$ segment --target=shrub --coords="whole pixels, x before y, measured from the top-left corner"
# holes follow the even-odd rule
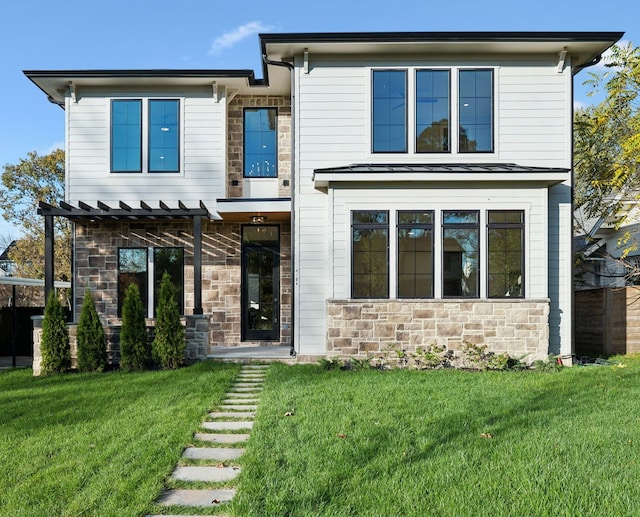
[[[156,318],[155,337],[152,344],[152,352],[154,360],[163,368],[175,369],[184,363],[185,346],[184,329],[181,322],[181,317],[177,297],[176,289],[171,282],[170,275],[165,272],[161,281],[158,303],[156,309]]]
[[[123,369],[132,371],[146,369],[149,363],[150,351],[147,340],[147,334],[144,309],[138,287],[132,283],[128,287],[125,293],[122,310],[122,325],[120,337],[120,365]]]
[[[71,356],[68,329],[66,324],[64,311],[56,295],[55,290],[51,290],[48,297],[45,309],[42,327],[41,348],[42,362],[41,371],[43,375],[65,372],[71,365]]]
[[[89,290],[87,289],[85,294],[77,329],[77,369],[82,372],[101,371],[106,367],[106,343],[104,330],[96,310],[93,299]]]

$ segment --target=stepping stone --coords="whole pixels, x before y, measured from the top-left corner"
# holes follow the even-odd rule
[[[226,448],[204,447],[187,447],[183,453],[183,458],[199,460],[213,460],[217,461],[234,460],[238,459],[244,453],[244,449],[240,448]]]
[[[204,429],[220,431],[253,429],[253,421],[216,421],[214,422],[203,422],[201,425]]]
[[[250,434],[231,434],[209,433],[196,433],[193,438],[196,440],[213,443],[230,444],[244,442],[248,441]]]
[[[247,404],[247,405],[224,404],[219,406],[218,410],[219,409],[223,411],[248,411],[246,410],[252,411],[256,411],[258,406],[256,405],[251,405]],[[235,416],[235,412],[231,414]]]
[[[253,399],[257,400],[257,398],[260,394],[259,393],[233,392],[227,392],[226,397],[228,398]]]
[[[222,482],[231,480],[238,476],[240,472],[240,467],[225,467],[203,466],[177,466],[172,475],[174,479],[182,481],[195,482],[199,481],[206,482]]]
[[[240,418],[251,418],[255,417],[255,412],[242,412],[238,411],[232,412],[225,412],[220,411],[216,412],[210,412],[208,417],[215,418],[231,418],[235,417]]]
[[[242,394],[242,396],[236,396],[232,398],[228,398],[222,401],[225,404],[255,404],[259,403],[259,399],[255,397],[255,393],[254,395],[248,394]],[[232,395],[227,394],[228,397]]]
[[[256,384],[262,384],[264,383],[264,379],[252,378],[242,378],[238,377],[237,379],[236,377],[236,382],[240,382],[242,383],[255,385]]]
[[[260,392],[264,389],[262,387],[254,386],[249,386],[236,385],[232,386],[231,391],[226,395],[231,397],[233,393],[253,393]]]
[[[214,507],[221,503],[229,502],[234,496],[237,491],[232,489],[220,490],[184,490],[170,490],[161,495],[157,502],[162,505],[169,506],[173,505],[199,507]]]

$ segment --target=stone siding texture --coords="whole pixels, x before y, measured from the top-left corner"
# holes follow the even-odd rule
[[[459,351],[464,343],[487,345],[489,350],[498,353],[506,352],[513,357],[527,356],[523,359],[528,362],[547,358],[549,343],[549,300],[515,300],[328,300],[327,305],[327,355],[345,357],[370,355],[387,350],[391,347],[412,352],[417,348],[431,345],[446,346],[448,350]]]

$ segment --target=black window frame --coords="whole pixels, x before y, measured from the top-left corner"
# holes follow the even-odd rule
[[[371,119],[370,123],[371,131],[371,152],[374,154],[407,154],[409,150],[408,148],[409,136],[409,121],[408,112],[409,108],[408,71],[406,68],[378,68],[372,69],[371,78]],[[404,74],[404,148],[397,150],[376,150],[375,130],[376,126],[375,122],[375,104],[376,100],[375,93],[375,75],[382,72],[396,72]]]
[[[142,302],[145,312],[145,319],[148,314],[149,266],[149,247],[134,246],[124,247],[118,247],[117,252],[117,316],[118,318],[122,317],[122,309],[127,288],[132,282],[127,283],[126,287],[122,288],[122,276],[123,276],[121,264],[122,262],[121,251],[126,250],[138,250],[144,252],[145,258],[144,262],[145,266],[144,275],[144,281],[145,289],[143,290],[139,289]]]
[[[243,108],[242,117],[242,136],[243,140],[242,163],[242,170],[243,178],[248,179],[259,178],[270,179],[279,177],[279,134],[278,127],[280,114],[277,107],[269,106],[249,106]],[[246,113],[252,111],[263,111],[261,110],[275,112],[275,117],[274,121],[275,141],[274,159],[275,175],[264,176],[262,175],[255,176],[247,175],[245,170],[246,164],[247,147],[246,144]]]
[[[110,173],[115,174],[139,174],[143,172],[143,157],[144,153],[142,136],[143,132],[143,99],[137,98],[118,98],[116,99],[111,99],[110,104],[109,136],[110,164]],[[138,136],[139,151],[140,155],[138,158],[138,165],[136,169],[116,169],[114,166],[114,105],[121,103],[136,103],[139,105]]]
[[[452,152],[451,140],[452,128],[452,120],[451,77],[451,69],[447,68],[416,68],[414,76],[414,101],[415,107],[414,128],[415,154],[451,154]],[[447,142],[447,150],[419,150],[418,140],[419,136],[418,131],[418,125],[419,121],[418,112],[418,75],[422,72],[432,72],[447,73],[447,108],[448,112],[447,127],[447,134],[446,138]]]
[[[177,290],[177,298],[180,314],[184,316],[184,298],[185,260],[185,251],[184,247],[174,246],[166,246],[164,247],[152,247],[153,261],[153,290],[154,294],[153,307],[153,315],[156,316],[159,294],[163,272],[159,271],[157,255],[161,252],[158,250],[177,250],[181,252],[180,284],[178,285],[172,280],[172,284]]]
[[[487,210],[487,272],[486,276],[487,286],[487,298],[496,299],[510,298],[521,299],[526,297],[525,290],[526,285],[525,276],[525,258],[526,251],[525,247],[526,225],[524,210]],[[520,230],[520,236],[520,294],[516,296],[510,294],[498,295],[491,295],[492,287],[492,275],[496,274],[491,271],[492,262],[491,257],[492,252],[491,245],[492,240],[491,235],[491,230]],[[520,214],[520,222],[491,222],[491,214]],[[506,283],[510,283],[508,278]]]
[[[493,68],[466,68],[459,68],[457,72],[458,83],[457,86],[457,101],[458,105],[457,122],[457,135],[458,133],[457,150],[457,154],[488,154],[495,153],[495,72]],[[491,149],[487,150],[462,150],[461,145],[462,138],[461,137],[462,128],[461,119],[461,109],[462,105],[461,98],[461,74],[467,72],[489,72],[491,75],[491,84],[490,88],[491,94],[491,105],[490,109],[491,121]]]
[[[179,173],[181,168],[181,108],[182,110],[180,99],[172,98],[151,98],[146,99],[147,111],[147,124],[146,128],[147,140],[147,147],[146,151],[147,155],[147,173],[152,174],[172,174]],[[155,169],[151,167],[152,156],[151,155],[151,132],[152,128],[151,119],[152,116],[151,109],[152,104],[159,102],[175,102],[177,106],[176,123],[177,138],[176,155],[176,169],[169,169],[165,170]]]
[[[351,299],[389,299],[389,281],[390,275],[389,252],[389,240],[390,236],[389,219],[389,210],[353,210],[351,213],[351,230],[350,234],[351,250]],[[385,256],[386,264],[386,271],[385,294],[378,296],[371,295],[371,277],[369,283],[369,295],[356,295],[355,271],[356,253],[354,243],[355,230],[386,230]],[[385,214],[385,222],[381,223],[369,221],[370,222],[355,222],[355,214]]]
[[[441,225],[442,229],[441,236],[441,243],[442,247],[441,254],[441,281],[442,291],[441,295],[443,299],[453,299],[457,298],[472,299],[476,299],[480,298],[481,259],[482,253],[482,245],[480,231],[480,210],[468,210],[441,210]],[[446,248],[446,239],[445,235],[447,230],[475,230],[477,238],[476,262],[477,264],[475,293],[469,295],[459,294],[445,294],[447,281],[445,267],[447,260],[446,253],[448,252]],[[447,213],[464,213],[476,215],[476,223],[449,223],[445,222]],[[460,270],[462,273],[462,266]]]
[[[434,243],[435,239],[434,235],[435,229],[435,210],[401,210],[396,213],[397,220],[396,227],[396,294],[397,298],[415,299],[433,299],[435,295],[435,254]],[[400,292],[401,288],[401,281],[400,277],[401,273],[401,256],[400,236],[401,230],[428,230],[430,234],[431,260],[430,277],[430,286],[431,296],[421,296],[417,295],[409,296]],[[429,214],[432,222],[401,222],[401,214],[417,214]],[[416,282],[415,278],[417,274],[414,270],[414,282]],[[408,275],[410,273],[402,273]]]

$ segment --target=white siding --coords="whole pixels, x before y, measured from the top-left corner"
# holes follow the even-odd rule
[[[215,200],[224,196],[224,181],[226,157],[226,112],[224,96],[219,103],[214,101],[210,92],[190,91],[119,92],[119,97],[142,98],[176,98],[181,100],[180,173],[110,173],[110,98],[106,92],[82,92],[77,103],[68,102],[68,160],[69,168],[68,201],[72,203],[83,201],[94,206],[98,200],[117,207],[119,200],[138,208],[141,199],[155,207],[160,200],[175,208],[179,199],[189,206],[197,206],[200,200],[204,201],[210,209],[215,209]]]

